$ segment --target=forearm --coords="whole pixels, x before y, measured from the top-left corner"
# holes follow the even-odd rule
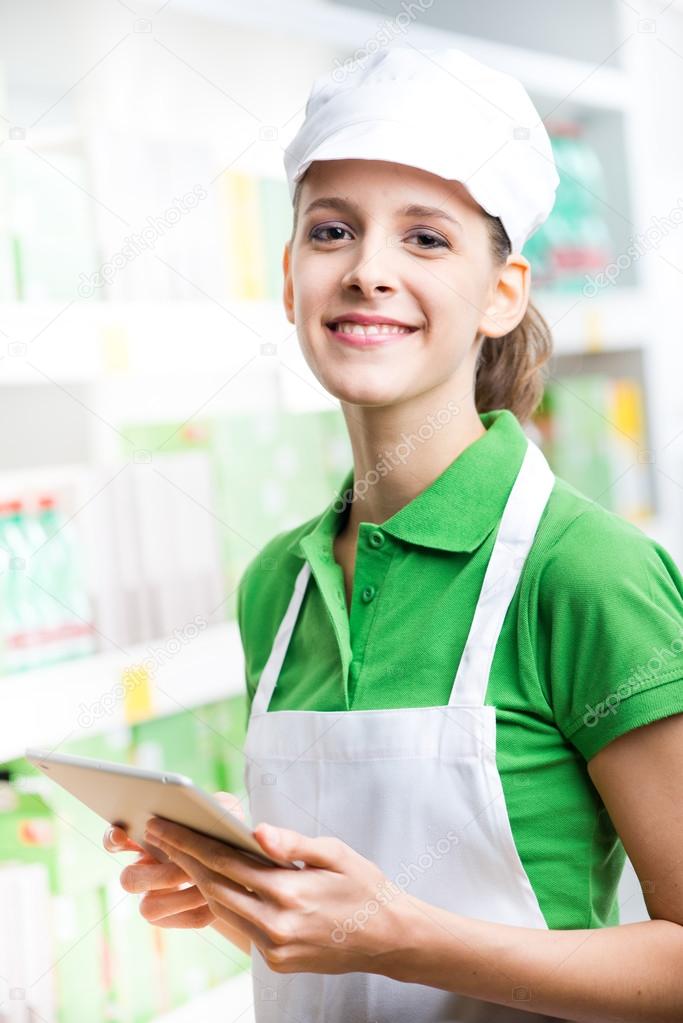
[[[608,1020],[618,1020],[622,1023],[679,1023],[683,1016],[683,928],[672,922],[656,920],[600,929],[546,930],[489,923],[451,913],[418,900],[411,900],[413,908],[403,930],[406,938],[381,972],[403,981],[424,984],[538,1014],[546,1014],[579,1023],[604,1023]]]
[[[238,929],[233,927],[223,920],[215,919],[210,926],[234,944],[247,955],[251,955],[251,941]]]

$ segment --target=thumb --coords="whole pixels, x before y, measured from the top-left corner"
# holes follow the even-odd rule
[[[333,837],[310,837],[289,829],[277,827],[266,823],[259,823],[252,833],[266,853],[272,856],[290,861],[301,860],[308,865],[336,870],[342,870],[342,863],[348,848],[344,843]]]

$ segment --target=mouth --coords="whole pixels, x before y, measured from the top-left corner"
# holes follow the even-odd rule
[[[355,322],[346,321],[328,322],[325,326],[336,339],[360,347],[366,347],[370,345],[379,345],[402,339],[416,332],[420,328],[391,324],[378,324],[362,325]]]

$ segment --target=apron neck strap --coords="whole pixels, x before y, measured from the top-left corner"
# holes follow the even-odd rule
[[[494,654],[503,623],[540,521],[555,481],[555,477],[539,447],[527,437],[527,449],[520,469],[507,501],[487,568],[462,657],[456,673],[448,706],[478,706],[484,703]]]
[[[311,572],[310,564],[306,561],[297,576],[291,598],[285,614],[277,633],[269,656],[260,677],[252,703],[251,714],[265,714],[267,710],[285,658],[290,640],[295,626]]]

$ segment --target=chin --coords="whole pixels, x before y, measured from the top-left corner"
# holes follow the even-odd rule
[[[321,381],[326,390],[339,401],[352,405],[369,407],[385,407],[399,402],[403,397],[404,389],[396,385],[392,386],[385,381],[377,382],[358,380],[335,380]]]

